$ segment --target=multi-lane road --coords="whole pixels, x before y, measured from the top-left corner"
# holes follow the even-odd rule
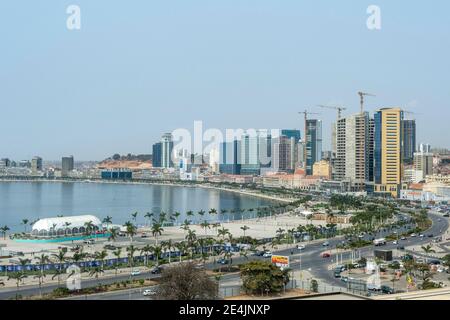
[[[338,279],[334,278],[333,273],[327,268],[331,263],[335,262],[336,256],[336,246],[343,241],[342,237],[328,239],[329,246],[323,246],[323,241],[310,242],[302,251],[295,249],[289,248],[277,250],[273,254],[291,256],[291,263],[290,267],[295,270],[307,270],[315,277],[322,280],[331,285],[336,286],[345,287],[344,283]],[[411,237],[406,240],[399,240],[399,244],[388,243],[383,249],[390,250],[394,250],[399,246],[407,247],[425,245],[433,239],[426,236],[431,234],[435,237],[443,235],[446,231],[449,225],[448,219],[432,212],[429,216],[433,223],[430,229],[424,232],[425,237]],[[147,288],[137,289],[124,290],[93,295],[75,297],[71,299],[101,299],[112,300],[135,299],[143,299],[142,291]],[[20,288],[19,294],[23,296],[36,295],[40,294],[38,286],[25,286]],[[101,284],[108,284],[130,279],[130,274],[124,274],[113,277],[100,279]],[[13,298],[16,293],[15,288],[0,289],[0,299],[6,299]],[[222,278],[221,283],[237,283],[239,279],[239,274],[228,274]],[[358,249],[361,256],[368,256],[373,255],[374,246],[368,246]],[[97,285],[99,280],[94,279],[82,280],[82,287],[89,287]],[[59,286],[55,284],[51,284],[42,286],[42,292],[47,293],[51,292]],[[160,276],[149,273],[143,273],[132,278],[136,279],[155,278]],[[241,257],[236,257],[232,259],[232,264],[239,264],[245,262],[247,258]],[[218,268],[216,264],[210,263],[204,266],[208,269]],[[326,251],[331,252],[331,258],[323,258],[322,253]],[[387,232],[381,231],[374,237],[385,237]],[[351,258],[349,252],[343,254],[344,260]],[[249,259],[268,259],[258,256],[253,256]],[[400,233],[404,230],[397,230]]]

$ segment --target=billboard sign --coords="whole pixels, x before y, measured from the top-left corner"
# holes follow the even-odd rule
[[[277,266],[281,268],[289,268],[289,256],[286,256],[272,255],[271,262]]]

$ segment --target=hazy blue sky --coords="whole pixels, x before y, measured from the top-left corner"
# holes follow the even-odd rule
[[[359,98],[356,93],[360,89],[377,94],[377,98],[367,98],[367,110],[388,106],[402,106],[418,112],[418,142],[428,142],[435,146],[450,147],[448,132],[450,121],[450,2],[445,0],[427,1],[387,1],[212,0],[103,1],[99,0],[43,1],[3,0],[0,4],[0,96],[1,124],[0,157],[19,159],[40,155],[45,159],[58,159],[63,155],[73,154],[79,160],[102,159],[114,153],[151,153],[151,146],[163,132],[179,128],[192,128],[194,120],[204,120],[204,127],[229,128],[299,128],[303,130],[302,117],[296,113],[309,105],[311,111],[322,112],[325,146],[329,146],[330,125],[336,113],[313,107],[317,104],[341,103],[348,107],[347,114],[358,111]],[[371,3],[381,6],[382,26],[381,31],[371,31],[366,28],[367,8]],[[75,3],[81,7],[81,30],[69,31],[66,27],[66,7]]]

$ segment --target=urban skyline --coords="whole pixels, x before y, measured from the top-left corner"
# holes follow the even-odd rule
[[[328,139],[334,114],[314,107],[318,104],[345,105],[347,115],[358,111],[358,89],[377,95],[366,100],[366,111],[373,111],[381,107],[398,106],[419,113],[415,116],[420,123],[418,141],[449,149],[448,140],[440,132],[445,128],[450,96],[446,87],[450,49],[444,39],[449,37],[447,10],[450,4],[440,0],[439,11],[424,3],[404,5],[390,1],[378,1],[383,17],[382,30],[368,30],[366,24],[368,3],[341,2],[299,3],[295,1],[261,1],[256,5],[240,1],[223,1],[207,5],[202,1],[148,4],[141,3],[133,7],[101,1],[78,1],[83,15],[81,30],[67,31],[65,5],[49,3],[31,3],[24,7],[12,2],[2,4],[0,21],[4,44],[4,57],[1,61],[2,116],[7,119],[0,131],[8,140],[0,149],[2,156],[29,160],[38,153],[45,159],[59,159],[62,154],[73,154],[77,159],[100,160],[113,153],[149,153],[153,141],[157,141],[161,133],[182,127],[189,128],[194,120],[202,120],[208,127],[221,128],[229,127],[292,128],[302,129],[302,118],[294,115],[305,108],[322,113],[324,149],[330,150]],[[22,26],[24,13],[30,28]],[[123,17],[118,21],[107,16]]]

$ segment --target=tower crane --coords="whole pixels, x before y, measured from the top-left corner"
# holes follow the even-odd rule
[[[362,114],[364,110],[364,96],[371,96],[375,97],[375,95],[373,94],[362,92],[358,92],[358,94],[360,97],[360,109]]]
[[[421,115],[421,113],[418,113],[406,110],[402,110],[404,114],[413,115]]]
[[[348,108],[336,106],[319,105],[318,105],[316,106],[323,108],[333,109],[337,110],[337,118],[339,121],[340,117],[341,119],[342,111],[344,111]]]

